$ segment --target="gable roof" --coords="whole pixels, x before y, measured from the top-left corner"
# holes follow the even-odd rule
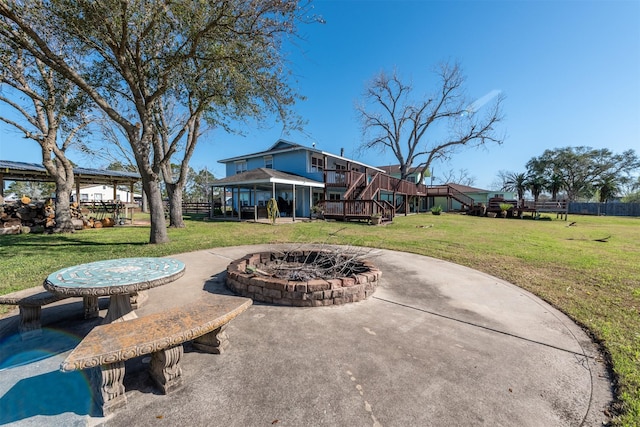
[[[319,154],[346,161],[347,162],[357,164],[365,167],[382,171],[380,168],[373,166],[351,159],[331,153],[320,150],[313,147],[309,147],[281,139],[280,139],[269,148],[269,149],[262,151],[243,155],[225,159],[218,160],[218,163],[227,163],[244,160],[257,157],[262,157],[287,152],[303,150]]]
[[[318,153],[322,153],[321,151],[314,148],[307,147],[291,142],[281,139],[280,139],[270,147],[270,148],[266,150],[225,159],[218,160],[219,163],[228,163],[233,161],[244,160],[249,158],[260,157],[291,151],[304,150],[312,151]]]

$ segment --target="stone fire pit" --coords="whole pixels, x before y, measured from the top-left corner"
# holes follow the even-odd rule
[[[361,301],[372,295],[377,286],[381,273],[371,262],[355,255],[327,250],[298,250],[289,252],[263,252],[250,254],[227,265],[226,286],[236,293],[257,301],[292,306],[324,306]]]

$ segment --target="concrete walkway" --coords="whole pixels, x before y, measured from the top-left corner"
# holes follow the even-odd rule
[[[257,303],[229,324],[227,331],[232,345],[223,355],[203,354],[186,347],[182,365],[186,386],[172,395],[161,395],[153,388],[144,368],[147,358],[128,363],[126,379],[128,406],[107,419],[92,414],[87,379],[80,373],[62,374],[57,367],[78,341],[97,322],[81,320],[81,300],[65,300],[43,309],[43,322],[48,325],[40,339],[24,342],[14,335],[18,319],[15,312],[0,321],[0,401],[0,425],[39,426],[44,425],[169,426],[477,426],[598,426],[607,421],[603,412],[613,397],[605,366],[597,350],[586,334],[563,314],[522,289],[478,271],[423,256],[384,250],[373,250],[368,254],[382,272],[380,287],[367,301],[339,306],[312,308],[292,308]],[[229,293],[224,286],[224,272],[228,263],[249,253],[291,247],[286,245],[260,245],[212,249],[172,256],[187,263],[187,273],[176,282],[150,290],[148,302],[136,312],[141,316],[175,306],[187,305],[204,291]]]

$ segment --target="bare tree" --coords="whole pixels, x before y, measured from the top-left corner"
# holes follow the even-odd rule
[[[442,180],[443,183],[453,183],[461,185],[469,186],[473,186],[475,183],[475,177],[469,174],[468,170],[464,169],[460,169],[457,171],[451,170],[444,173]]]
[[[447,159],[461,147],[471,147],[483,145],[488,142],[502,143],[503,138],[495,134],[495,125],[502,120],[501,105],[503,98],[499,91],[494,91],[472,103],[464,95],[465,79],[458,64],[443,63],[438,69],[439,88],[434,94],[426,99],[413,100],[409,97],[413,91],[413,85],[403,83],[395,72],[390,76],[382,72],[371,81],[366,90],[364,103],[355,108],[361,120],[364,141],[360,149],[391,150],[399,162],[402,180],[407,177],[411,168],[415,167],[421,170],[423,175],[430,167],[434,160]],[[442,125],[448,127],[447,135],[443,137],[432,136],[426,132]],[[496,98],[485,114],[480,116],[477,111],[493,98]]]
[[[87,115],[78,110],[80,94],[73,84],[62,78],[44,63],[23,50],[1,42],[0,63],[2,67],[0,74],[0,87],[7,89],[0,92],[0,103],[10,107],[10,111],[16,112],[18,118],[14,120],[8,116],[0,116],[0,120],[18,130],[25,138],[35,141],[41,148],[42,163],[55,182],[56,201],[55,206],[55,223],[54,232],[74,232],[70,211],[70,196],[74,186],[73,165],[65,153],[77,140],[78,135],[91,121]]]
[[[159,133],[157,116],[160,106],[168,99],[178,100],[189,112],[187,120],[182,126],[186,135],[191,127],[196,130],[192,143],[197,141],[198,130],[193,127],[204,114],[216,109],[246,112],[258,118],[265,111],[276,112],[282,117],[296,98],[287,84],[281,46],[283,37],[295,34],[295,24],[303,18],[305,6],[293,0],[242,0],[231,2],[161,2],[61,0],[53,2],[32,2],[26,7],[22,1],[0,1],[0,37],[25,50],[77,85],[121,128],[131,146],[149,205],[151,221],[150,243],[162,243],[168,241],[162,198],[159,186],[163,171],[178,152],[178,146],[170,144],[166,150]],[[64,38],[66,52],[62,56],[49,41],[52,33]],[[189,103],[189,94],[194,94],[196,103]],[[78,58],[78,63],[72,63],[69,58]],[[190,105],[198,106],[191,111]]]

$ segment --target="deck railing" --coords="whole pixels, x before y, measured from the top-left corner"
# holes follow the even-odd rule
[[[379,190],[395,192],[408,195],[422,195],[426,190],[426,186],[420,184],[416,184],[409,181],[396,178],[384,173],[377,173],[362,193],[360,197],[363,199],[373,199]]]
[[[324,170],[324,182],[326,186],[331,187],[351,187],[353,183],[361,179],[365,174],[356,171],[342,170]]]
[[[356,173],[358,174],[354,176],[355,179],[347,189],[343,195],[343,199],[350,199],[358,188],[362,188],[365,185],[366,181],[366,175],[362,173]]]
[[[566,212],[568,209],[568,202],[563,200],[564,201],[549,201],[549,200],[534,202],[536,201],[528,201],[524,200],[524,207],[526,208],[535,210],[539,212]]]
[[[470,207],[474,207],[474,199],[453,187],[448,185],[434,186],[428,186],[397,178],[385,173],[377,173],[370,175],[355,171],[341,170],[325,170],[324,175],[325,185],[328,187],[339,187],[346,188],[345,193],[341,196],[346,200],[356,199],[359,200],[374,200],[379,191],[393,192],[411,196],[442,197],[450,197],[455,199],[463,205]],[[355,194],[359,189],[365,187],[359,195]]]
[[[366,200],[329,200],[322,202],[323,208],[324,216],[328,218],[359,219],[368,219],[374,214],[378,214],[387,219],[392,219],[394,215],[394,208],[387,201]]]
[[[467,206],[470,208],[474,206],[474,199],[465,194],[451,186],[447,186],[449,190],[449,195],[453,198],[457,200],[462,204]]]

